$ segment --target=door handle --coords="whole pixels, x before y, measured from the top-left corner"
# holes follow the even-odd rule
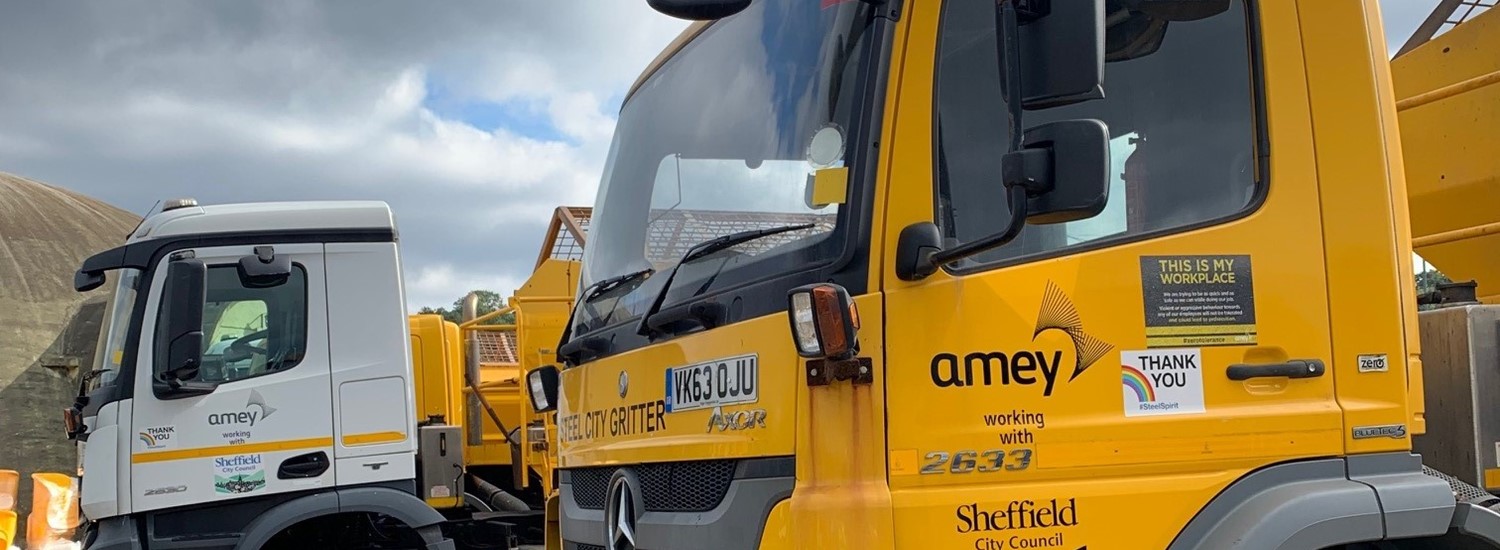
[[[307,478],[318,477],[329,469],[329,460],[325,452],[319,452],[301,455],[284,460],[278,470],[278,479]]]
[[[1327,371],[1323,361],[1316,359],[1307,360],[1291,360],[1281,363],[1255,364],[1235,364],[1228,367],[1226,373],[1230,380],[1239,381],[1248,380],[1254,378],[1277,377],[1296,378],[1311,378],[1320,377]]]

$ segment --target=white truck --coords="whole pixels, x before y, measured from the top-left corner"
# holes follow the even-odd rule
[[[80,292],[113,282],[114,294],[99,341],[100,363],[83,381],[77,402],[64,412],[69,436],[79,442],[85,549],[255,548],[510,548],[505,524],[479,513],[455,520],[428,504],[427,498],[449,490],[464,471],[458,455],[463,444],[457,428],[420,424],[415,420],[410,338],[394,217],[382,202],[302,202],[204,206],[182,199],[152,210],[123,245],[88,258],[74,277]]]

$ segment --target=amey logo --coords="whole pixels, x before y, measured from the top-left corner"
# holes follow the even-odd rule
[[[937,353],[930,363],[931,379],[939,388],[981,385],[1031,385],[1042,382],[1044,396],[1052,396],[1063,361],[1063,350],[976,351],[960,356],[954,353]],[[1066,381],[1074,380],[1111,350],[1114,346],[1084,332],[1081,316],[1069,298],[1055,284],[1048,282],[1031,339],[1033,343],[1045,332],[1056,330],[1066,334],[1073,344],[1075,355],[1074,365]]]
[[[247,403],[242,411],[235,412],[213,413],[209,414],[207,420],[210,425],[247,425],[253,427],[257,421],[267,418],[278,409],[267,406],[261,395],[255,390],[251,390]]]

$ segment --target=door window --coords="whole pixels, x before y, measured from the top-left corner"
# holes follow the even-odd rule
[[[1106,209],[1096,217],[1064,224],[1027,226],[1017,240],[970,260],[964,266],[999,263],[1076,247],[1104,245],[1223,220],[1252,208],[1257,194],[1257,153],[1248,12],[1242,0],[1231,0],[1223,11],[1167,20],[1128,7],[1129,2],[1107,2],[1106,62],[1102,99],[1026,113],[1024,124],[1029,128],[1052,121],[1084,118],[1101,120],[1110,128],[1111,184]],[[1008,148],[1009,122],[1001,86],[993,0],[950,0],[944,4],[938,64],[937,101],[937,220],[950,246],[1002,231],[1009,222],[1006,194],[1000,183],[1000,157]]]
[[[289,369],[299,363],[306,349],[307,303],[307,276],[303,266],[294,264],[291,275],[285,283],[269,288],[246,287],[241,281],[235,265],[211,266],[207,268],[206,297],[203,319],[204,348],[200,370],[195,380],[206,382],[229,382]],[[158,331],[164,330],[159,317]],[[158,354],[166,350],[159,347]]]

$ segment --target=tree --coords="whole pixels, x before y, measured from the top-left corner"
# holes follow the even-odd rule
[[[1427,269],[1415,274],[1415,283],[1417,294],[1419,298],[1418,310],[1427,310],[1436,308],[1441,306],[1435,303],[1427,304],[1421,303],[1421,299],[1425,295],[1436,291],[1439,285],[1453,282],[1446,275],[1434,269]]]
[[[1429,269],[1415,274],[1416,289],[1419,295],[1436,290],[1439,285],[1453,282],[1445,275],[1434,269]]]
[[[487,290],[473,290],[478,297],[476,308],[476,316],[481,316],[503,308],[506,300],[497,293]],[[418,314],[439,314],[446,320],[456,323],[463,323],[463,307],[464,297],[460,297],[454,301],[450,307],[424,307],[419,310]],[[496,325],[513,324],[516,320],[513,312],[499,316],[484,323],[490,325]]]

